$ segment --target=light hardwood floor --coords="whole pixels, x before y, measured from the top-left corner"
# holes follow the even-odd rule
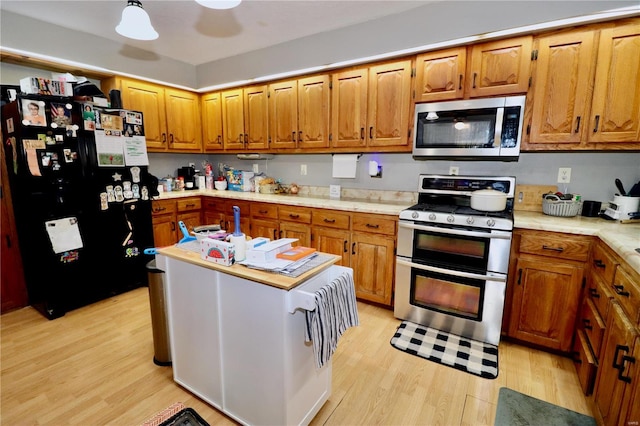
[[[0,424],[8,425],[137,425],[176,401],[193,408],[211,424],[222,425],[235,423],[174,383],[170,367],[159,367],[152,362],[153,349],[147,288],[141,288],[68,313],[63,317],[50,322],[30,307],[1,315],[1,391]],[[499,390],[503,386],[591,416],[586,398],[582,395],[573,365],[569,359],[505,342],[499,345],[499,377],[494,380],[487,380],[410,355],[393,348],[389,342],[400,322],[391,311],[359,302],[360,326],[349,330],[343,335],[333,359],[332,396],[313,421],[313,425],[493,425]]]

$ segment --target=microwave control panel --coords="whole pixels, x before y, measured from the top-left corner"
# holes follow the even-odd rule
[[[520,107],[506,107],[504,115],[503,125],[501,141],[501,147],[506,148],[511,148],[516,147],[518,138],[518,134],[520,117],[521,111]]]

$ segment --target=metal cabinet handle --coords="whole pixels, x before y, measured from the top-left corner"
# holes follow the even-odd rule
[[[300,217],[299,214],[289,214],[289,217],[294,219],[298,219]]]
[[[618,375],[618,379],[626,383],[631,383],[632,380],[630,376],[623,376],[624,370],[624,363],[626,362],[635,363],[635,358],[630,356],[623,356],[622,359],[622,364],[620,369],[619,370]]]
[[[346,239],[344,242],[344,253],[347,253],[348,251],[348,242]]]
[[[596,288],[589,288],[590,297],[595,298],[593,299],[598,299],[600,298],[600,294],[598,293]]]
[[[521,284],[523,269],[519,269],[518,273],[518,277],[517,284],[520,285],[521,285]]]
[[[218,134],[217,139],[218,144],[221,144],[221,141],[222,137],[223,136],[219,135]]]
[[[581,116],[577,116],[576,121],[576,127],[574,131],[574,133],[579,133],[581,118]]]
[[[292,131],[292,142],[295,142],[296,140],[296,132],[294,131]]]
[[[379,224],[371,224],[367,223],[366,226],[368,228],[378,229],[379,228]]]
[[[614,290],[618,295],[626,297],[630,297],[628,296],[630,295],[628,291],[624,291],[624,286],[622,285],[613,285]]]
[[[371,126],[369,130],[369,139],[373,139],[373,126]]]
[[[602,260],[596,259],[593,262],[595,267],[602,268],[606,268],[606,265]]]
[[[243,137],[242,133],[240,133],[238,139],[238,143],[243,143]]]
[[[278,239],[277,232],[278,232],[275,228],[273,231],[273,236],[274,240],[277,240]]]
[[[545,250],[549,250],[558,252],[562,252],[565,250],[561,247],[553,247],[545,245],[544,245],[541,247]]]
[[[364,127],[361,127],[361,131],[360,134],[361,140],[364,140],[365,136],[364,135]]]
[[[629,347],[624,345],[620,345],[618,344],[615,349],[613,362],[612,367],[616,369],[623,369],[624,367],[624,359],[622,363],[618,364],[617,361],[619,354],[620,351],[628,352],[629,351]]]
[[[244,144],[247,144],[248,142],[248,134],[244,134]]]
[[[156,212],[160,212],[166,210],[166,208],[164,207],[156,207],[158,208],[154,208],[153,211]]]
[[[590,330],[594,329],[592,328],[594,327],[590,325],[590,320],[588,319],[583,319],[583,324],[585,329]]]
[[[167,140],[166,133],[162,133],[162,143],[166,143]]]
[[[174,142],[174,137],[172,133],[170,135],[170,144],[173,144]]]
[[[459,90],[463,89],[462,88],[463,76],[461,73],[459,76]]]
[[[186,207],[195,207],[195,204],[187,204]]]
[[[336,221],[337,220],[333,219],[324,218],[323,221],[327,223],[335,223]]]
[[[474,72],[473,77],[473,81],[472,88],[476,89],[476,81],[477,73]]]
[[[356,254],[355,249],[356,245],[355,241],[353,244],[352,242],[352,253],[350,254],[354,255]]]
[[[595,117],[595,126],[593,130],[593,131],[595,134],[598,130],[599,125],[600,117],[601,116],[597,115]]]
[[[171,222],[171,227],[172,231],[175,231],[176,229],[176,225],[174,221]]]
[[[269,211],[265,210],[259,210],[259,213],[261,214],[265,214]]]

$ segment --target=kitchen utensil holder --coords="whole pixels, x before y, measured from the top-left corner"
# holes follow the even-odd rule
[[[569,217],[575,216],[581,211],[582,205],[582,201],[564,200],[554,200],[542,199],[542,205],[543,213],[550,216]]]

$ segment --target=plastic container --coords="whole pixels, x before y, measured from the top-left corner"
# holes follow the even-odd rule
[[[577,215],[581,211],[582,205],[582,200],[569,200],[551,199],[543,198],[542,205],[543,213],[547,215],[553,216],[564,217],[572,217]]]

